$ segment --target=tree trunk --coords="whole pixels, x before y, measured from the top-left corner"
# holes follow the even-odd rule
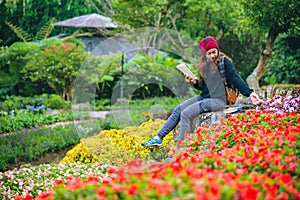
[[[272,54],[272,52],[274,45],[275,40],[277,37],[279,33],[279,32],[273,29],[271,29],[268,34],[267,40],[265,45],[262,45],[260,52],[260,56],[259,61],[256,67],[253,71],[247,78],[246,80],[250,88],[254,89],[255,92],[260,93],[259,82],[259,81],[263,75],[266,70],[267,65],[270,58]]]

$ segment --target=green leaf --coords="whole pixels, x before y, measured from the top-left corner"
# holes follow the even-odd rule
[[[20,39],[22,39],[23,42],[29,42],[33,40],[32,38],[29,34],[19,27],[17,27],[17,26],[10,22],[5,21],[5,22],[15,33]]]

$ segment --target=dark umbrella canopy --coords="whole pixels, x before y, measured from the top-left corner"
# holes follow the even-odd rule
[[[112,19],[108,17],[103,16],[98,14],[87,14],[89,15],[84,15],[59,22],[58,22],[53,25],[57,26],[76,27],[84,27],[103,28],[115,28],[117,27],[116,23],[112,22]]]

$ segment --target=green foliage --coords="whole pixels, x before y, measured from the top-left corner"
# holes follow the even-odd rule
[[[121,0],[117,1],[113,1],[113,8],[118,11],[114,16],[113,14],[113,19],[115,19],[119,22],[123,24],[127,24],[132,26],[133,27],[151,27],[160,26],[160,24],[155,24],[158,20],[158,13],[163,13],[164,17],[166,15],[166,11],[165,9],[167,5],[170,5],[170,1],[166,0],[163,1],[159,0],[149,1],[151,0],[141,1],[130,1]]]
[[[204,37],[208,35],[212,35],[218,38],[223,36],[227,36],[233,33],[231,31],[231,26],[233,26],[235,22],[235,18],[230,17],[236,8],[238,3],[237,1],[224,0],[226,1],[211,1],[207,0],[203,1],[191,0],[186,0],[184,5],[186,9],[184,18],[182,19],[183,27],[183,31],[187,30],[191,37],[197,39],[197,41]]]
[[[72,100],[73,94],[74,83],[78,73],[78,71],[82,64],[88,53],[84,51],[79,43],[74,44],[74,40],[68,40],[68,38],[61,40],[57,38],[53,38],[44,41],[40,44],[40,48],[36,51],[30,52],[28,55],[28,61],[25,66],[22,72],[24,73],[25,77],[30,79],[33,81],[37,81],[46,80],[51,88],[58,94],[67,100]]]
[[[0,1],[0,18],[2,19],[0,22],[0,28],[2,31],[1,38],[4,40],[3,45],[10,45],[19,40],[18,35],[13,34],[10,28],[5,23],[5,21],[11,22],[25,31],[29,34],[31,38],[38,35],[42,36],[46,36],[47,31],[42,31],[43,27],[48,23],[54,18],[58,21],[66,20],[66,19],[85,14],[89,14],[96,11],[92,7],[90,0],[66,0],[62,2],[58,0],[41,2],[32,0],[23,1],[19,0],[12,1]],[[61,28],[56,28],[52,30],[52,35],[56,35],[61,32]],[[73,33],[75,29],[69,28],[64,30],[64,32],[69,33]]]
[[[37,35],[33,38],[25,31],[22,28],[18,27],[10,22],[5,22],[14,32],[23,42],[30,42],[36,40],[40,40],[48,38],[51,33],[53,28],[53,24],[55,21],[55,19],[53,17],[51,20],[41,27],[41,28],[37,33]]]
[[[160,97],[158,98],[151,98],[145,99],[139,100],[141,99],[131,100],[123,99],[122,106],[119,101],[116,104],[104,107],[104,110],[111,110],[114,112],[108,114],[105,119],[103,125],[103,130],[116,129],[122,129],[128,126],[138,126],[146,121],[151,117],[156,118],[156,116],[166,116],[166,114],[172,112],[174,109],[180,102],[178,98],[168,97]],[[99,101],[95,101],[97,107]],[[146,112],[151,116],[144,115]],[[104,100],[99,100],[102,101]]]
[[[43,94],[41,95],[37,95],[30,97],[14,96],[6,97],[6,98],[2,103],[0,106],[0,109],[5,110],[3,111],[9,112],[13,110],[18,111],[16,110],[26,109],[26,106],[33,106],[35,107],[44,105],[45,107],[55,109],[66,108],[66,102],[64,102],[61,98],[54,94],[51,95],[47,94]],[[55,108],[49,107],[49,104],[55,104],[56,101],[59,101],[62,107],[59,107]],[[49,101],[54,101],[54,103],[52,103]]]
[[[6,22],[6,23],[15,33],[23,42],[29,42],[33,40],[29,34],[19,27],[18,27],[10,22]]]
[[[300,5],[299,1],[295,0],[288,1],[282,0],[267,1],[245,0],[241,0],[238,8],[236,9],[237,25],[235,28],[236,32],[241,36],[246,36],[252,34],[264,37],[266,33],[270,31],[274,31],[278,33],[282,33],[286,32],[290,29],[297,28],[300,17],[299,9],[297,9]]]
[[[97,90],[100,94],[104,92],[105,87],[109,88],[110,95],[112,91],[111,82],[115,81],[115,77],[120,73],[121,58],[122,54],[120,53],[111,54],[102,56],[95,56],[91,55],[86,57],[84,61],[76,78],[75,87],[74,102],[78,103],[83,102],[93,102],[95,98],[95,91],[90,92],[92,91],[86,90],[91,87],[93,88],[97,88]]]
[[[69,107],[68,103],[59,96],[54,94],[51,95],[45,94],[32,97],[27,97],[15,96],[7,97],[5,101],[0,104],[0,133],[11,132],[23,129],[24,128],[38,127],[42,125],[48,124],[52,124],[56,122],[70,121],[80,119],[86,119],[88,116],[88,114],[84,112],[71,112],[62,110],[58,111],[52,109],[68,109]]]
[[[93,135],[101,130],[101,128],[99,125],[99,121],[94,123],[90,122],[73,125],[60,126],[52,128],[46,128],[31,130],[27,130],[1,136],[0,145],[1,150],[0,153],[0,171],[4,171],[6,168],[8,163],[16,163],[22,160],[30,161],[35,159],[47,152],[51,152],[58,151],[65,148],[72,146],[78,143],[80,139]]]
[[[124,98],[143,99],[158,96],[172,96],[177,95],[176,92],[178,89],[183,88],[181,92],[178,92],[182,95],[186,94],[187,91],[179,80],[182,80],[182,74],[178,72],[175,68],[176,65],[178,65],[178,61],[172,58],[166,58],[160,54],[157,54],[153,56],[147,55],[145,56],[140,53],[131,60],[131,61],[125,64],[125,73],[122,78],[124,82],[124,94],[129,95]]]
[[[37,111],[35,108],[31,107],[34,110],[28,110],[17,112],[18,113],[13,112],[10,114],[0,118],[0,134],[4,133],[13,132],[21,130],[25,128],[30,128],[39,127],[43,125],[47,125],[52,124],[59,122],[72,121],[76,119],[84,119],[88,117],[89,116],[85,113],[73,113],[69,112],[63,113],[59,113],[54,115],[50,113],[40,113],[38,109]]]
[[[12,90],[20,85],[22,74],[21,76],[21,71],[28,60],[26,56],[28,52],[32,51],[37,48],[37,44],[29,42],[27,43],[19,42],[15,43],[9,47],[1,47],[0,52],[0,63],[1,61],[0,72],[1,76],[0,77],[0,92],[1,96],[5,94],[7,94],[8,91]]]
[[[35,40],[40,40],[47,39],[50,35],[52,31],[54,26],[53,23],[55,23],[56,20],[53,17],[52,19],[48,21],[45,25],[43,25],[37,33],[35,37],[37,39]]]
[[[68,104],[65,100],[61,98],[61,96],[55,94],[51,94],[49,98],[48,103],[46,105],[47,108],[58,109],[64,109],[68,108]]]
[[[300,84],[299,76],[300,78],[300,49],[296,44],[296,48],[292,48],[297,42],[300,38],[299,34],[297,35],[293,35],[281,36],[278,41],[275,45],[272,57],[269,64],[266,72],[262,78],[262,85],[276,84],[280,83],[283,84]]]
[[[101,100],[96,100],[92,103],[94,103],[93,106],[94,104],[94,109],[98,111],[105,110],[110,110],[111,108],[110,103],[110,99],[99,99]]]

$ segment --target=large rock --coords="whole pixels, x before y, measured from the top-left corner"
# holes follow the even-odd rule
[[[218,124],[220,123],[222,118],[225,119],[228,117],[228,113],[225,113],[224,110],[219,110],[221,111],[216,111],[212,112],[204,113],[201,114],[193,120],[192,126],[191,129],[191,133],[195,133],[198,127],[206,125],[211,126],[215,125],[213,124]],[[250,98],[244,98],[239,100],[238,100],[236,104],[232,105],[232,107],[237,106],[242,106],[242,110],[232,113],[229,114],[231,115],[236,115],[236,114],[244,112],[249,109],[252,109],[254,106],[251,101]],[[175,141],[178,136],[180,131],[179,129],[179,125],[173,130],[174,135],[174,139]]]

